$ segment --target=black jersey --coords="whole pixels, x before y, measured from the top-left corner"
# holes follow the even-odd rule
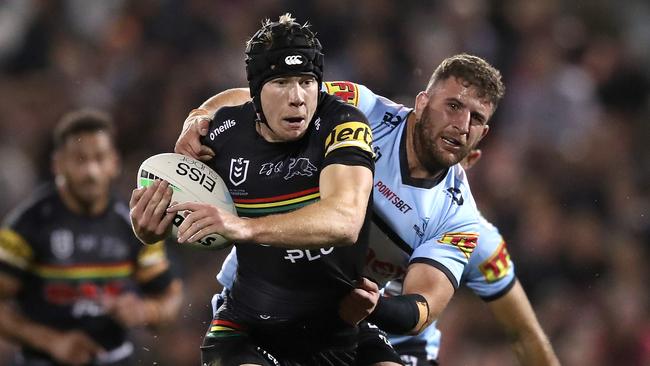
[[[0,270],[19,279],[22,285],[17,297],[22,313],[31,320],[60,330],[80,329],[109,351],[125,343],[125,330],[104,312],[102,298],[118,295],[130,291],[156,292],[167,287],[171,280],[169,271],[163,273],[142,287],[138,287],[132,276],[136,269],[154,265],[167,261],[162,243],[144,247],[135,237],[130,224],[128,205],[122,202],[112,199],[106,211],[99,216],[91,217],[75,214],[66,207],[54,187],[48,186],[40,189],[31,200],[13,212],[0,230]]]
[[[303,138],[294,142],[269,143],[256,132],[254,107],[251,102],[239,106],[223,108],[217,112],[202,143],[213,149],[216,157],[209,164],[226,181],[239,215],[245,217],[256,217],[292,211],[319,200],[319,177],[322,169],[331,164],[358,165],[374,170],[371,130],[364,115],[359,110],[321,92],[318,108]],[[367,220],[363,227],[357,243],[346,247],[325,247],[318,249],[286,249],[242,242],[236,243],[238,264],[237,275],[231,292],[234,304],[248,308],[258,319],[287,321],[336,314],[339,300],[353,288],[353,282],[361,276],[361,271],[367,248]]]

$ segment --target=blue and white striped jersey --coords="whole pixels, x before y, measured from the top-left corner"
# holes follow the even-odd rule
[[[485,301],[495,300],[506,294],[515,283],[515,274],[514,265],[507,250],[506,244],[497,228],[481,216],[480,220],[479,243],[463,272],[461,283],[467,285],[474,293]],[[408,341],[426,340],[426,350],[429,360],[437,360],[441,337],[441,333],[434,322],[418,336],[402,336],[390,335],[390,341],[394,346]],[[388,284],[385,290],[387,295],[401,294],[401,284],[395,281]]]
[[[406,121],[412,110],[375,94],[363,85],[343,81],[323,83],[324,90],[359,108],[367,117],[373,133],[373,147],[376,155],[373,197],[373,221],[370,248],[364,274],[379,283],[381,288],[388,281],[403,277],[409,264],[419,262],[427,263],[443,271],[456,289],[459,284],[461,275],[477,243],[479,224],[479,215],[464,171],[459,164],[450,167],[441,181],[410,178],[406,153]],[[236,256],[230,254],[217,277],[222,286],[229,287],[233,280]]]

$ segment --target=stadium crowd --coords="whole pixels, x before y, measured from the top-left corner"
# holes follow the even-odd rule
[[[0,3],[0,215],[4,215],[49,175],[50,132],[59,117],[72,108],[87,106],[102,108],[115,115],[124,167],[117,189],[125,199],[130,194],[140,162],[154,153],[171,151],[188,111],[217,91],[246,84],[241,50],[260,20],[288,11],[312,23],[324,45],[328,63],[324,80],[353,80],[406,105],[428,78],[433,67],[449,55],[465,51],[486,58],[503,72],[507,93],[491,123],[491,136],[483,143],[484,161],[469,173],[474,196],[483,214],[501,229],[516,265],[516,271],[563,365],[650,365],[650,274],[645,263],[650,260],[650,153],[647,140],[650,135],[650,4],[640,0],[629,0],[618,6],[609,1],[521,0],[408,1],[366,0],[352,2],[280,0],[251,1],[198,0],[86,1],[7,0]],[[227,251],[207,253],[170,246],[169,252],[186,285],[186,300],[172,331],[137,333],[140,364],[185,365],[198,363],[200,342],[210,318],[210,295],[220,289],[214,277]],[[444,365],[515,365],[506,335],[494,331],[494,321],[479,300],[461,289],[444,312],[440,323],[445,335],[439,361]],[[0,365],[10,358],[13,347],[0,343]]]

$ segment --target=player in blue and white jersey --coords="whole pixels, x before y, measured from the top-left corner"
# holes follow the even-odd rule
[[[486,303],[506,334],[511,335],[511,343],[518,359],[522,365],[560,365],[548,339],[540,325],[529,302],[525,292],[515,275],[515,267],[508,252],[506,243],[499,230],[482,216],[480,217],[479,242],[462,274],[461,283],[467,286]],[[391,335],[389,339],[402,358],[406,366],[427,365],[437,365],[438,355],[441,343],[441,333],[434,322],[418,335],[414,336]],[[481,151],[475,148],[461,163],[466,170],[472,167],[481,157]],[[383,291],[388,296],[401,294],[401,282],[392,280]]]
[[[489,131],[488,122],[503,94],[504,88],[498,71],[479,57],[463,54],[448,58],[435,70],[426,89],[417,95],[414,109],[408,108],[376,95],[363,86],[347,82],[324,83],[326,90],[362,110],[367,117],[373,130],[376,165],[373,193],[373,218],[374,226],[365,274],[382,286],[390,279],[404,278],[403,295],[381,299],[369,319],[385,330],[397,333],[418,333],[439,316],[459,284],[461,275],[478,240],[478,214],[464,171],[458,164]],[[200,158],[211,156],[212,152],[197,141],[199,134],[206,134],[200,122],[218,108],[248,97],[245,90],[239,90],[239,97],[222,92],[191,112],[174,151]],[[363,312],[353,306],[342,306],[340,315],[347,320],[357,318]],[[353,291],[352,298],[360,295]]]

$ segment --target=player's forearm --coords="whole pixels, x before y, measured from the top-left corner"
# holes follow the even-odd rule
[[[323,200],[289,213],[277,215],[273,215],[247,220],[247,225],[250,231],[250,241],[257,243],[288,248],[313,248],[350,245],[356,243],[365,216],[366,204],[360,203],[356,206],[343,204],[337,200]]]
[[[513,349],[521,365],[544,366],[559,366],[560,364],[556,356],[548,339],[541,329],[537,331],[532,330],[518,335],[512,344]]]
[[[21,314],[15,311],[11,305],[3,302],[0,306],[0,333],[2,337],[13,342],[20,345],[24,345],[49,354],[48,344],[49,340],[54,339],[61,333],[55,329],[36,323],[28,319]]]
[[[517,279],[514,286],[502,297],[488,303],[490,309],[512,341],[513,348],[519,360],[522,365],[560,365],[554,353],[551,345],[536,317],[533,309],[529,301],[523,288]]]
[[[202,103],[198,109],[203,110],[212,115],[220,108],[222,107],[239,105],[251,100],[249,90],[248,88],[232,88],[214,95]]]

